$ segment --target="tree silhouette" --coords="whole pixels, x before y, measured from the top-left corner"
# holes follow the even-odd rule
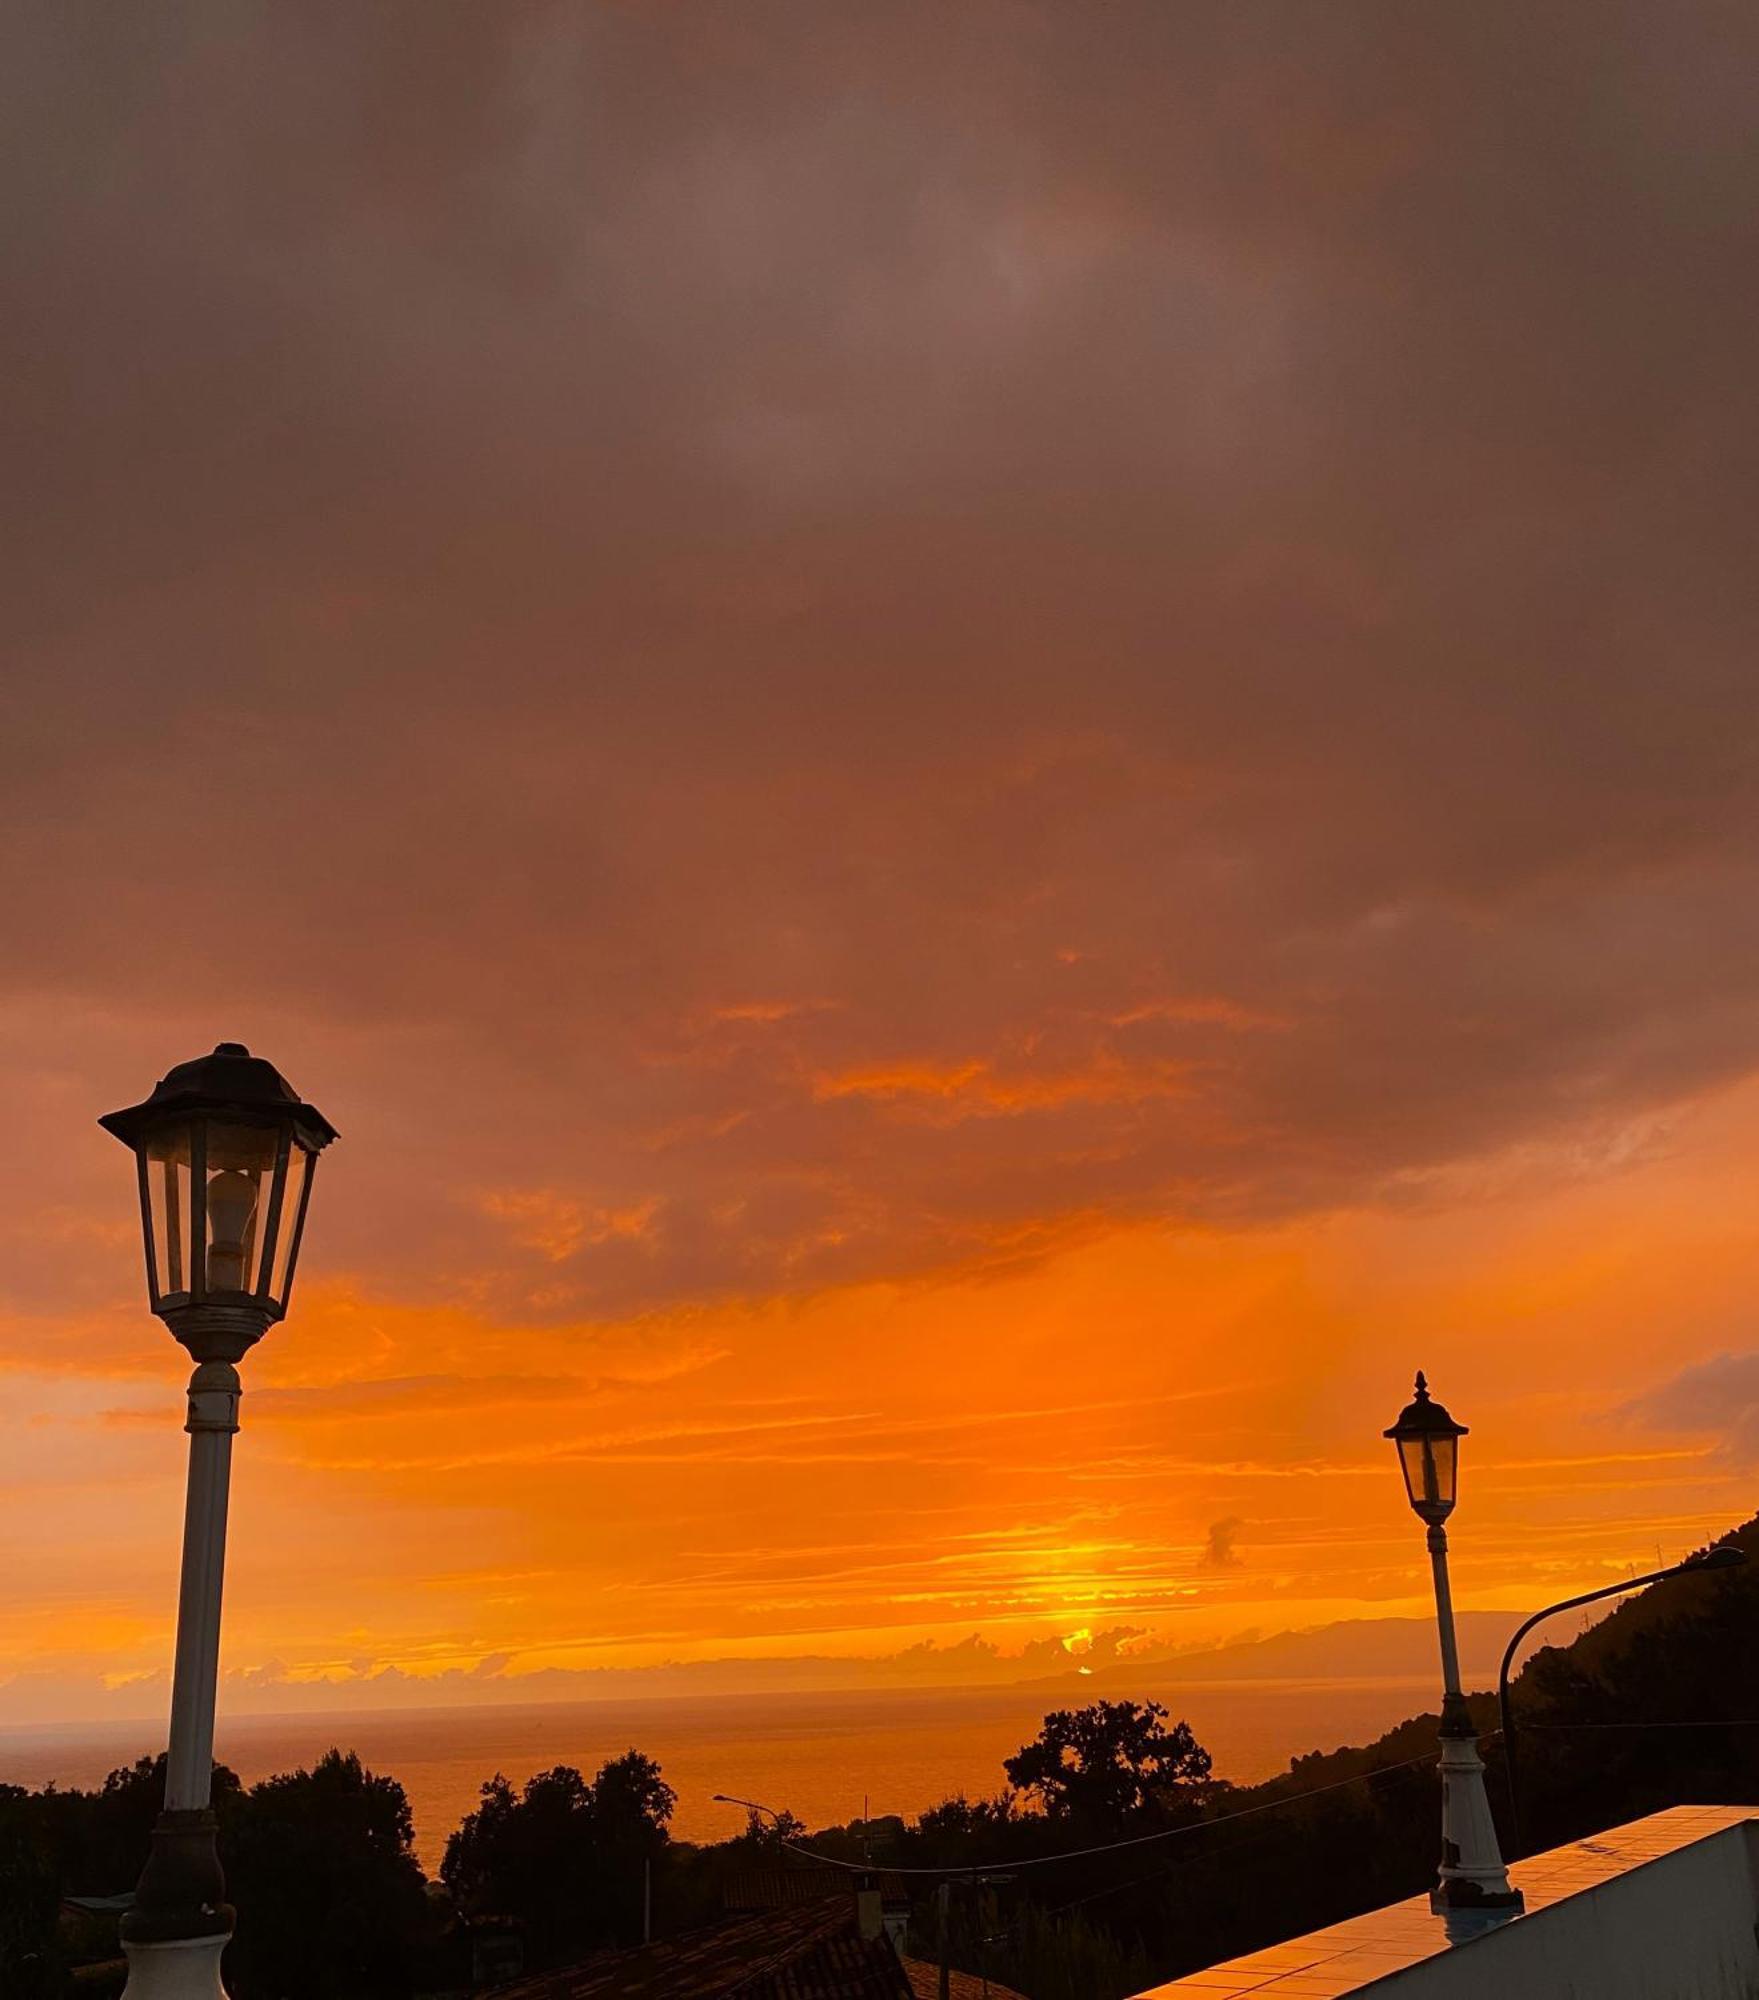
[[[1051,1819],[1075,1819],[1098,1828],[1120,1829],[1150,1814],[1165,1815],[1208,1789],[1212,1761],[1183,1720],[1166,1728],[1167,1711],[1159,1702],[1101,1701],[1079,1710],[1058,1710],[1046,1716],[1039,1737],[1003,1763],[1010,1784],[1036,1798]]]
[[[574,1767],[559,1766],[533,1777],[518,1794],[501,1773],[484,1784],[480,1804],[448,1841],[440,1876],[459,1908],[472,1917],[514,1917],[524,1926],[528,1964],[553,1964],[601,1946],[639,1941],[644,1870],[665,1855],[675,1796],[655,1761],[633,1750],[603,1766],[591,1783]]]
[[[1018,1823],[1017,1795],[1005,1789],[992,1798],[971,1799],[961,1792],[922,1812],[917,1821],[917,1832],[925,1840],[938,1845],[951,1841],[969,1842],[975,1838],[990,1840],[990,1852],[999,1852],[995,1838]]]
[[[50,1822],[55,1824],[67,1891],[77,1894],[108,1895],[133,1889],[147,1858],[151,1832],[163,1807],[168,1757],[164,1751],[110,1771],[98,1792],[45,1792],[44,1807]],[[242,1791],[235,1772],[217,1762],[212,1768],[211,1798],[224,1827]]]
[[[33,1796],[20,1787],[0,1784],[0,1992],[26,2000],[44,2000],[63,1989],[57,1923],[60,1892],[54,1855]]]
[[[590,1813],[597,1841],[606,1848],[653,1858],[668,1842],[667,1826],[676,1804],[676,1794],[664,1781],[658,1762],[633,1749],[603,1765],[591,1789]]]
[[[748,1810],[745,1829],[728,1844],[748,1848],[770,1857],[779,1856],[793,1844],[804,1841],[808,1832],[807,1824],[785,1807],[771,1818],[755,1809]]]
[[[253,1787],[228,1813],[223,1850],[229,1896],[240,1912],[236,1936],[226,1955],[226,1978],[235,2000],[355,2000],[355,1996],[397,1997],[410,1993],[429,1920],[425,1882],[413,1851],[413,1820],[402,1785],[365,1768],[356,1754],[331,1750],[312,1768],[272,1777]]]

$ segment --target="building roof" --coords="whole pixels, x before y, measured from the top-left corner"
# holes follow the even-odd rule
[[[849,1892],[845,1878],[831,1871],[781,1866],[729,1870],[722,1883],[722,1908],[729,1912],[749,1912],[799,1908],[835,1898],[840,1907],[848,1903]]]
[[[784,1862],[778,1864],[737,1869],[729,1872],[723,1883],[722,1904],[727,1911],[748,1911],[796,1908],[833,1898],[846,1907],[855,1878],[845,1871],[821,1865]],[[887,1903],[908,1902],[908,1886],[904,1876],[876,1869],[869,1878]]]
[[[783,1909],[732,1918],[680,1938],[632,1950],[604,1953],[578,1966],[527,1978],[496,1990],[496,2000],[694,2000],[882,2000],[913,2000],[912,1989],[887,1938],[862,1939],[851,1898],[845,1896],[799,1909]]]
[[[1313,2000],[1354,1994],[1391,1975],[1453,1950],[1426,1893],[1144,1991],[1134,2000],[1235,2000],[1247,1995],[1266,2000]],[[1754,1807],[1678,1807],[1528,1858],[1510,1871],[1525,1897],[1526,1916],[1510,1920],[1518,1924],[1545,1909],[1755,1817]]]
[[[1025,2000],[1023,1996],[991,1979],[986,1983],[975,1975],[955,1970],[950,1973],[949,2000]],[[939,2000],[939,1968],[937,1964],[906,1956],[902,1962],[915,2000]]]

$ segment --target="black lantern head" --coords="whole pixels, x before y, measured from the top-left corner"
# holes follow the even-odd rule
[[[1402,1411],[1397,1423],[1382,1434],[1397,1445],[1408,1498],[1416,1514],[1432,1526],[1440,1526],[1452,1512],[1457,1498],[1458,1443],[1469,1428],[1455,1422],[1444,1408],[1431,1400],[1422,1371],[1416,1375],[1414,1400]]]
[[[145,1102],[100,1118],[101,1125],[136,1153],[151,1307],[187,1345],[194,1325],[230,1329],[224,1344],[240,1351],[284,1314],[290,1293],[318,1153],[338,1135],[314,1107],[300,1100],[272,1065],[235,1043],[221,1043],[212,1054],[172,1068]]]

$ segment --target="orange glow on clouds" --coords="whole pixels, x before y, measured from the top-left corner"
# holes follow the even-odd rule
[[[1455,1586],[1466,1606],[1516,1607],[1688,1546],[1750,1514],[1759,1438],[1759,771],[1751,531],[1751,9],[1645,28],[1594,9],[1333,8],[1039,7],[752,8],[476,9],[233,9],[23,11],[0,83],[20,165],[0,324],[13,407],[0,791],[0,1719],[163,1709],[181,1504],[181,1357],[143,1308],[127,1164],[93,1119],[224,1037],[264,1052],[334,1120],[290,1317],[247,1360],[225,1632],[230,1705],[543,1692],[789,1675],[897,1682],[1102,1666],[1244,1632],[1424,1609],[1423,1553],[1380,1433],[1420,1364],[1469,1425]]]
[[[815,1077],[812,1091],[816,1099],[856,1098],[939,1100],[951,1117],[999,1115],[1071,1104],[1131,1104],[1179,1093],[1182,1067],[1172,1062],[1133,1067],[1117,1061],[1101,1062],[1086,1070],[1000,1074],[986,1061],[975,1060],[951,1067],[905,1063]]]
[[[1747,1091],[1693,1114],[1650,1162],[1537,1200],[1519,1183],[1446,1213],[1351,1215],[1241,1234],[1112,1228],[1011,1277],[852,1287],[799,1298],[585,1324],[503,1320],[478,1308],[394,1306],[313,1270],[295,1316],[250,1359],[226,1648],[240,1702],[303,1680],[359,1681],[377,1673],[495,1675],[796,1655],[873,1659],[982,1634],[1006,1656],[1042,1638],[1083,1657],[1099,1631],[1130,1627],[1121,1656],[1352,1616],[1422,1613],[1423,1556],[1377,1434],[1419,1359],[1472,1423],[1456,1546],[1464,1605],[1514,1607],[1701,1540],[1745,1511],[1742,1470],[1711,1435],[1659,1435],[1619,1406],[1682,1360],[1717,1349],[1722,1303],[1759,1277],[1747,1153],[1759,1102]],[[175,1357],[121,1304],[116,1315],[144,1365],[120,1403],[114,1377],[58,1374],[55,1415],[13,1421],[25,1448],[9,1487],[13,1521],[72,1505],[73,1536],[27,1561],[6,1664],[20,1709],[96,1698],[98,1684],[151,1705],[169,1633],[179,1466]],[[1211,1522],[1238,1523],[1237,1558],[1209,1561]],[[1667,1298],[1671,1351],[1657,1368],[1655,1305]]]

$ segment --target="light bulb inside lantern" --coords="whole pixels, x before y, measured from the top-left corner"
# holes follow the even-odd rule
[[[228,1170],[214,1174],[207,1182],[208,1249],[207,1260],[208,1288],[217,1291],[243,1291],[246,1287],[247,1242],[255,1217],[259,1192],[253,1179],[241,1172]]]

